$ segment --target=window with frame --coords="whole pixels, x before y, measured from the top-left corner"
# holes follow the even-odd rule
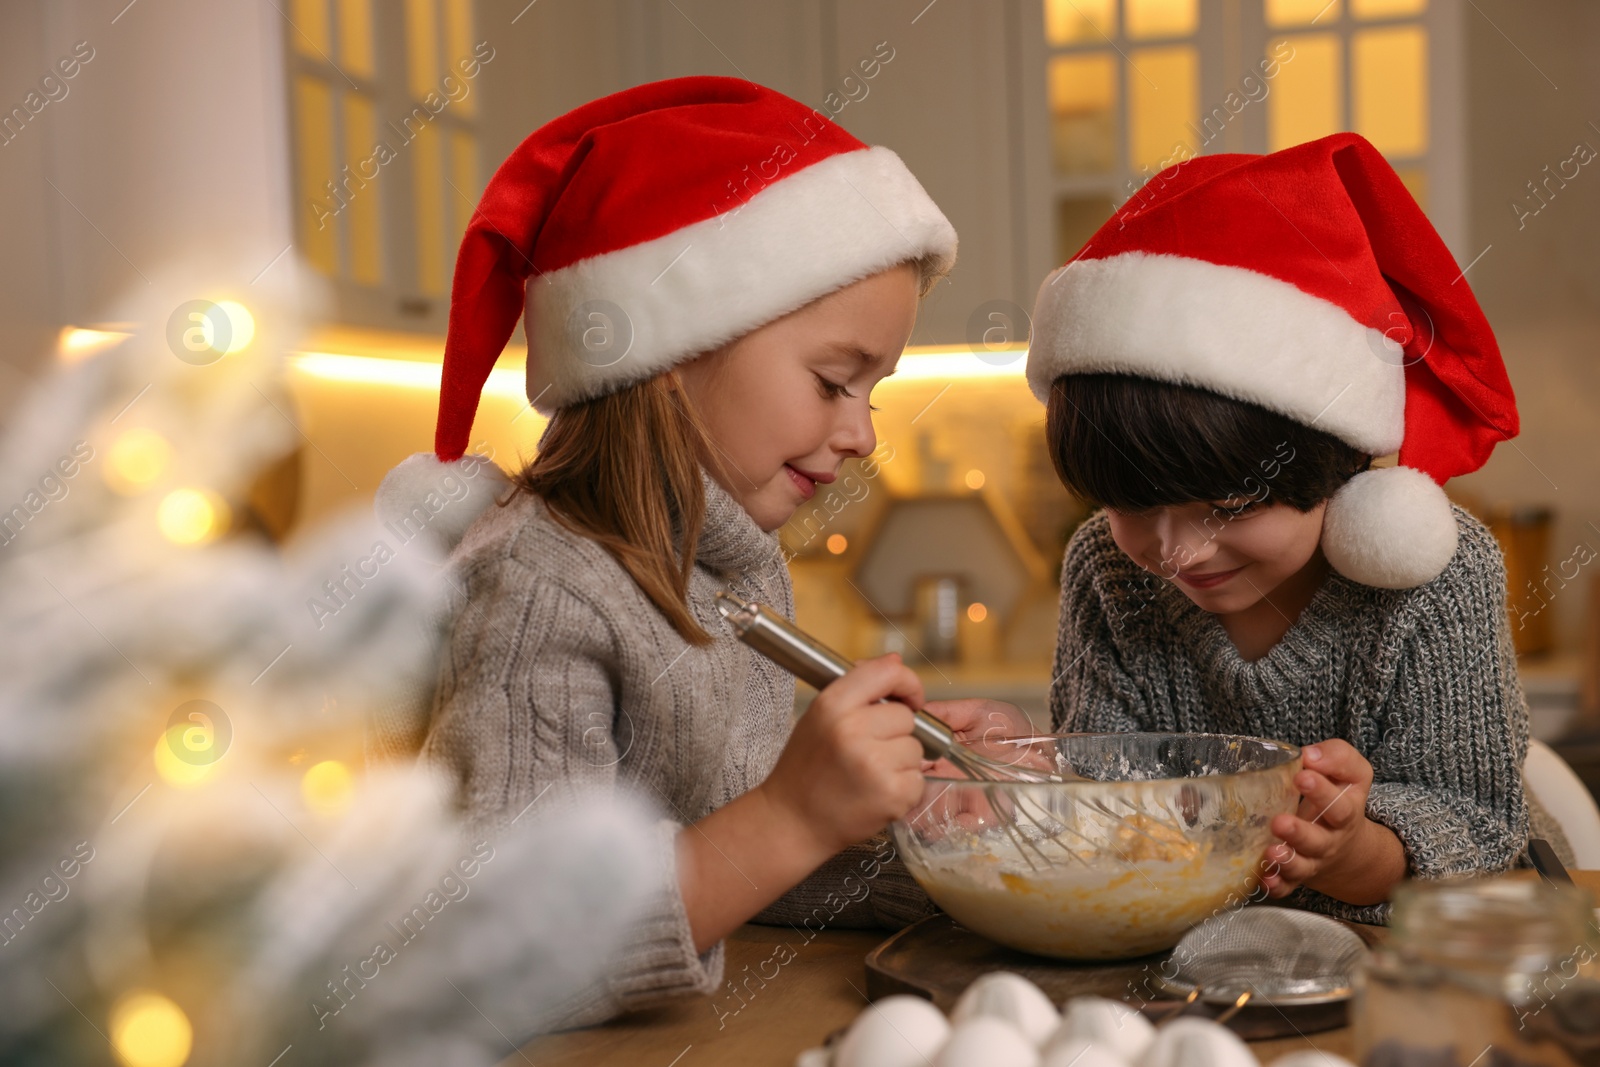
[[[1424,21],[1428,0],[1266,0],[1264,7],[1269,52],[1291,49],[1295,59],[1283,65],[1274,90],[1275,103],[1269,97],[1267,151],[1274,151],[1341,130],[1358,131],[1387,157],[1420,205],[1427,207],[1426,167],[1429,148],[1429,31]]]
[[[1220,151],[1271,152],[1345,129],[1361,132],[1385,155],[1426,210],[1430,147],[1429,0],[1043,0],[1057,263],[1070,258],[1104,221],[1155,172],[1195,155]]]
[[[338,302],[333,318],[347,324],[409,329],[442,329],[455,252],[480,193],[478,77],[493,51],[474,43],[473,0],[402,0],[403,19],[377,18],[373,0],[291,0],[284,9],[292,142],[296,245],[303,258],[333,282]]]

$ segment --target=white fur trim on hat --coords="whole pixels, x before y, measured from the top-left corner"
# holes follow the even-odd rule
[[[510,484],[505,475],[488,457],[470,453],[452,462],[441,462],[433,452],[414,453],[388,472],[377,490],[374,502],[375,512],[388,530],[405,543],[425,534],[428,542],[440,551],[448,554],[483,510],[495,502]]]
[[[1173,255],[1132,252],[1100,259],[1076,259],[1047,278],[1037,296],[1026,372],[1034,396],[1046,402],[1054,379],[1066,373],[1121,373],[1203,388],[1261,406],[1328,433],[1374,456],[1398,451],[1404,428],[1404,376],[1402,348],[1395,341],[1357,321],[1343,308],[1284,281],[1254,271]]]
[[[902,262],[932,258],[940,274],[954,262],[957,240],[952,226],[896,154],[879,146],[838,154],[773,181],[733,210],[654,239],[529,279],[526,310],[528,397],[543,414],[651,377],[683,360],[715,348],[835,290]]]
[[[1357,474],[1336,493],[1325,509],[1321,544],[1323,553],[1336,571],[1353,581],[1378,588],[1403,589],[1423,585],[1441,574],[1455,554],[1459,533],[1453,510],[1445,491],[1424,472],[1406,466],[1373,469]]]

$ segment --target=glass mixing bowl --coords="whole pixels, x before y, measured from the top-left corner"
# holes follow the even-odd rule
[[[929,774],[921,802],[891,828],[900,856],[927,894],[959,924],[998,943],[1030,953],[1073,960],[1127,959],[1171,948],[1190,927],[1220,911],[1242,903],[1259,884],[1273,816],[1295,811],[1300,798],[1292,783],[1302,764],[1299,747],[1271,740],[1233,735],[1130,733],[987,738],[969,746],[992,758],[1060,774],[1070,780],[1040,784],[974,782],[942,763],[950,777]]]

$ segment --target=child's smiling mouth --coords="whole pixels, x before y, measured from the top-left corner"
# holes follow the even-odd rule
[[[1219,571],[1196,574],[1192,573],[1179,572],[1176,576],[1179,580],[1194,588],[1205,589],[1213,588],[1222,584],[1240,573],[1245,568],[1241,566],[1225,571]]]
[[[818,483],[828,483],[834,481],[835,475],[828,473],[803,471],[789,464],[785,464],[784,469],[799,490],[803,499],[810,499],[814,494]]]

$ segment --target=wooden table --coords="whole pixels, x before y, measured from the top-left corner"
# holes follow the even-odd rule
[[[727,940],[726,974],[733,977],[749,964],[753,972],[786,943],[795,955],[767,985],[742,1004],[730,994],[723,1000],[703,998],[632,1015],[597,1028],[549,1035],[534,1040],[503,1062],[502,1067],[697,1067],[790,1067],[801,1050],[820,1045],[833,1030],[849,1024],[866,1004],[864,957],[888,935],[882,931],[824,931],[807,944],[791,929],[746,924]],[[1352,1051],[1348,1029],[1299,1038],[1258,1042],[1251,1047],[1265,1064],[1290,1051],[1313,1048],[1350,1058]],[[1600,871],[1575,871],[1574,881],[1600,896]]]

